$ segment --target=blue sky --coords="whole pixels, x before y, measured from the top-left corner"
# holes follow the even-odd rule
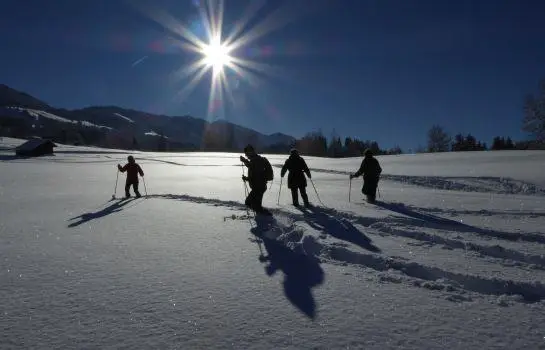
[[[93,105],[114,105],[169,115],[193,115],[211,120],[220,117],[265,133],[282,132],[298,137],[320,128],[328,138],[334,130],[342,137],[350,136],[378,141],[382,147],[400,146],[409,149],[425,144],[427,130],[434,124],[443,125],[451,134],[470,133],[489,144],[496,134],[523,140],[526,136],[521,130],[522,108],[525,95],[537,91],[538,80],[545,77],[545,1],[475,0],[288,0],[284,1],[228,0],[224,1],[224,37],[256,4],[263,3],[244,27],[242,35],[264,34],[234,50],[233,55],[257,64],[259,69],[244,69],[240,75],[227,69],[226,74],[232,96],[216,101],[212,113],[208,113],[211,73],[206,74],[185,99],[177,95],[191,80],[175,74],[200,56],[176,44],[184,40],[168,27],[184,25],[202,39],[206,38],[199,12],[199,0],[122,1],[118,0],[75,1],[71,0],[3,0],[0,6],[0,82],[29,93],[57,107],[78,108]],[[164,15],[153,18],[159,9]]]

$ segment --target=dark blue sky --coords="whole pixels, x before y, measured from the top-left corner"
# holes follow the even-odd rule
[[[265,133],[282,132],[298,137],[320,128],[328,138],[334,128],[341,137],[351,136],[378,141],[382,147],[392,147],[397,144],[406,149],[425,144],[427,131],[433,123],[441,124],[451,133],[470,133],[489,144],[495,134],[525,139],[520,127],[524,95],[537,91],[538,80],[545,77],[545,1],[467,0],[303,0],[269,1],[255,13],[242,34],[256,33],[252,25],[272,30],[233,53],[267,68],[262,71],[253,69],[241,76],[227,74],[233,98],[214,103],[213,115],[207,115],[211,74],[207,74],[185,99],[175,97],[192,78],[179,78],[174,73],[198,57],[174,44],[177,36],[139,11],[134,4],[142,1],[100,0],[86,1],[64,0],[3,0],[0,4],[0,82],[29,93],[57,107],[76,108],[92,105],[114,105],[169,115],[191,115],[211,119],[219,116]],[[169,14],[173,20],[161,22],[183,24],[204,39],[199,23],[198,0],[159,0],[147,2]],[[259,0],[227,0],[225,4],[224,35],[241,19],[251,3],[258,4]]]

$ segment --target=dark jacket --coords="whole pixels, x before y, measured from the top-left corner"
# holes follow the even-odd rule
[[[248,169],[248,174],[247,176],[250,188],[255,189],[267,189],[267,181],[266,176],[268,165],[268,160],[262,156],[256,155],[248,159],[242,157],[244,163]]]
[[[129,183],[139,183],[138,174],[140,174],[140,176],[144,176],[143,170],[141,168],[137,163],[128,163],[122,167],[118,166],[119,171],[123,172],[127,171],[127,177],[126,182]]]
[[[311,177],[310,171],[304,159],[298,155],[291,155],[285,162],[284,166],[282,167],[281,174],[282,178],[285,175],[286,171],[289,171],[288,178],[288,188],[296,188],[307,187],[307,182],[305,176],[304,177],[305,172],[310,179]]]
[[[382,169],[377,159],[372,156],[365,156],[358,171],[354,174],[355,178],[363,174],[364,179],[378,179],[382,171]]]

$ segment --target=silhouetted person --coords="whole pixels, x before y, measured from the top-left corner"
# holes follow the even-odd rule
[[[357,177],[363,174],[364,183],[362,188],[362,192],[367,198],[368,202],[374,203],[376,199],[376,193],[380,176],[382,169],[377,159],[373,157],[372,151],[369,148],[364,151],[365,156],[358,171],[355,173],[350,175],[350,179]]]
[[[142,197],[138,190],[139,181],[138,174],[143,177],[144,173],[140,165],[136,163],[133,156],[128,156],[128,163],[122,167],[119,163],[117,166],[119,171],[122,172],[127,172],[127,175],[125,189],[126,198],[130,198],[130,188],[132,184],[136,197]]]
[[[293,205],[299,206],[298,195],[298,191],[300,192],[305,206],[310,206],[310,205],[306,191],[307,181],[305,177],[305,173],[311,179],[311,173],[304,159],[301,157],[296,149],[291,149],[289,158],[288,158],[282,168],[281,173],[281,177],[284,177],[286,171],[289,171],[287,184],[289,189],[291,190]]]
[[[248,181],[251,190],[245,201],[245,204],[257,213],[272,215],[269,211],[263,208],[262,204],[263,196],[267,188],[267,181],[273,180],[273,173],[272,168],[269,162],[266,158],[261,156],[256,153],[254,148],[252,145],[248,145],[244,148],[244,152],[248,160],[241,155],[240,159],[248,169],[248,176],[242,176],[243,181]]]

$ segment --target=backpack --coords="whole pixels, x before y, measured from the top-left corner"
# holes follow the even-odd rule
[[[272,167],[270,163],[267,158],[263,157],[261,158],[264,160],[265,174],[264,173],[266,181],[272,181],[274,177],[274,175]]]

